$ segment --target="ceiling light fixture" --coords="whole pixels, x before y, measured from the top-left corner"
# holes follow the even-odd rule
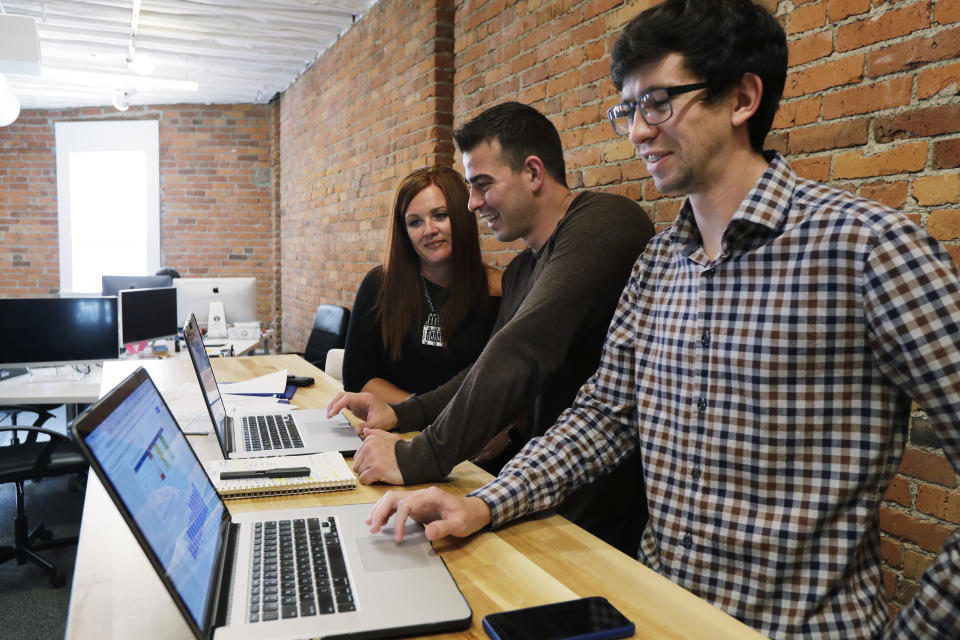
[[[40,45],[35,21],[32,17],[8,15],[4,12],[0,17],[0,73],[24,75],[36,75],[40,73]]]
[[[136,89],[129,88],[125,89],[118,89],[115,93],[113,99],[113,106],[119,111],[123,112],[128,110],[130,106],[130,98],[136,95]]]
[[[6,77],[0,73],[0,127],[9,125],[16,120],[20,112],[20,101],[7,82]]]

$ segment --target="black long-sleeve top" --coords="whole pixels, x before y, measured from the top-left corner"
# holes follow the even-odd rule
[[[351,314],[346,341],[343,368],[344,389],[348,391],[360,391],[371,378],[381,378],[410,393],[423,393],[438,387],[474,362],[489,338],[499,307],[499,297],[489,296],[486,309],[474,309],[452,336],[445,336],[448,345],[444,348],[422,344],[422,327],[419,323],[406,337],[401,346],[400,359],[393,360],[381,338],[381,323],[374,308],[382,286],[383,274],[382,265],[368,272],[358,290]],[[440,309],[449,296],[448,290],[425,279],[434,307]],[[409,294],[418,295],[421,302],[421,317],[426,319],[429,308],[421,287]]]

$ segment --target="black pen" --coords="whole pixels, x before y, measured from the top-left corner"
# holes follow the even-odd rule
[[[225,471],[220,473],[220,480],[240,479],[273,478],[301,477],[310,475],[310,467],[292,467],[290,468],[283,468],[256,470],[234,471]]]

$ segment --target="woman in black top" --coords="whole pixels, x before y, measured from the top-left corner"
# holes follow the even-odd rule
[[[403,179],[397,190],[388,237],[385,263],[371,270],[360,285],[351,314],[343,366],[343,380],[346,391],[368,391],[388,402],[398,402],[413,394],[432,390],[474,362],[487,342],[499,305],[500,271],[482,264],[476,218],[467,208],[469,196],[463,177],[448,167],[431,167],[415,171]]]

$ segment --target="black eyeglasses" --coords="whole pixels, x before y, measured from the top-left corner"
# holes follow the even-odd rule
[[[671,97],[701,89],[707,88],[708,83],[702,82],[670,87],[649,89],[638,100],[618,104],[608,109],[607,116],[615,132],[619,135],[628,135],[632,126],[637,110],[648,125],[658,125],[668,120],[673,114]]]

